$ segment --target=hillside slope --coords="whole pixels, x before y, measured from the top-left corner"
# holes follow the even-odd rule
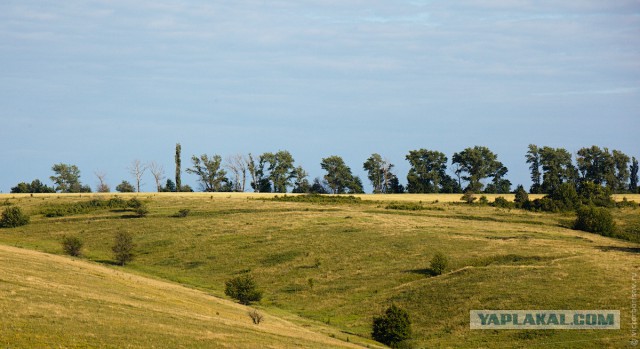
[[[268,314],[260,325],[254,325],[247,314],[248,308],[192,289],[119,271],[93,263],[34,251],[0,245],[0,315],[0,346],[15,348],[38,347],[131,347],[266,348],[345,348],[357,346],[316,333]]]

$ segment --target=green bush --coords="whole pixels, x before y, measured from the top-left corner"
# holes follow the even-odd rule
[[[510,202],[503,197],[497,197],[494,201],[492,205],[495,207],[502,208],[512,208],[516,205],[514,203]]]
[[[178,218],[184,218],[188,216],[190,212],[190,210],[188,209],[182,209],[177,212],[177,213],[173,215],[173,217]]]
[[[145,217],[149,212],[149,210],[147,206],[143,204],[143,205],[140,206],[136,208],[135,209],[134,211],[138,217]]]
[[[431,260],[430,265],[430,269],[437,275],[441,275],[446,269],[448,265],[448,260],[446,256],[440,252],[437,252],[433,257]]]
[[[248,274],[244,274],[234,278],[225,282],[225,294],[239,301],[241,304],[248,305],[254,302],[259,302],[262,298],[262,292],[258,290],[257,285],[252,276]]]
[[[522,185],[519,185],[516,189],[515,191],[515,195],[514,202],[516,206],[517,207],[521,208],[525,208],[527,207],[529,202],[529,198],[528,194]]]
[[[612,215],[608,209],[601,207],[596,207],[592,205],[584,206],[577,210],[577,218],[574,224],[574,229],[600,234],[606,236],[611,236],[615,231],[615,224]]]
[[[372,335],[373,339],[394,348],[396,348],[400,346],[402,342],[410,338],[412,333],[411,328],[411,322],[407,311],[392,304],[385,312],[383,315],[373,318]]]
[[[9,207],[4,210],[0,219],[0,227],[10,228],[24,225],[28,224],[30,220],[28,216],[18,207]]]
[[[469,204],[471,204],[477,199],[473,192],[471,191],[466,191],[460,200],[464,201]]]
[[[62,245],[64,253],[71,256],[77,257],[81,255],[81,250],[83,246],[83,242],[77,237],[71,237],[65,236],[62,240]]]
[[[114,245],[112,247],[112,252],[113,250],[115,260],[122,266],[123,266],[128,262],[132,261],[134,257],[133,251],[134,247],[132,235],[127,232],[118,232],[115,237],[114,241]]]

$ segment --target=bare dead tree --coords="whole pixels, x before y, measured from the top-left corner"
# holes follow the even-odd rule
[[[95,176],[99,179],[99,184],[97,188],[97,192],[103,193],[107,193],[110,192],[110,187],[106,183],[105,179],[106,177],[106,172],[99,170],[94,172]]]
[[[247,167],[248,167],[246,158],[240,154],[235,154],[237,155],[230,156],[225,159],[226,163],[225,167],[232,173],[234,177],[233,182],[233,191],[243,192],[245,191],[246,177]]]
[[[160,165],[154,161],[151,161],[147,166],[154,178],[158,192],[162,191],[162,182],[165,178],[165,174],[164,169],[162,165]]]
[[[129,169],[130,174],[135,178],[136,182],[136,188],[137,192],[140,192],[140,185],[145,183],[141,183],[141,179],[144,173],[147,169],[147,166],[140,161],[139,159],[135,159],[132,163]]]

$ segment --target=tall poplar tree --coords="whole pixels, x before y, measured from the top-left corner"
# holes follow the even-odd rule
[[[175,174],[175,178],[176,192],[180,192],[181,190],[181,147],[180,143],[176,143],[175,161],[176,169]]]

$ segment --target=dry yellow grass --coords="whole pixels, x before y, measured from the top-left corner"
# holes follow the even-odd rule
[[[354,348],[358,346],[329,337],[268,314],[260,325],[255,325],[247,314],[250,308],[174,284],[126,273],[99,265],[65,257],[0,245],[0,314],[0,346],[12,347],[189,347],[208,348],[213,347],[236,348],[326,348],[331,347]]]

